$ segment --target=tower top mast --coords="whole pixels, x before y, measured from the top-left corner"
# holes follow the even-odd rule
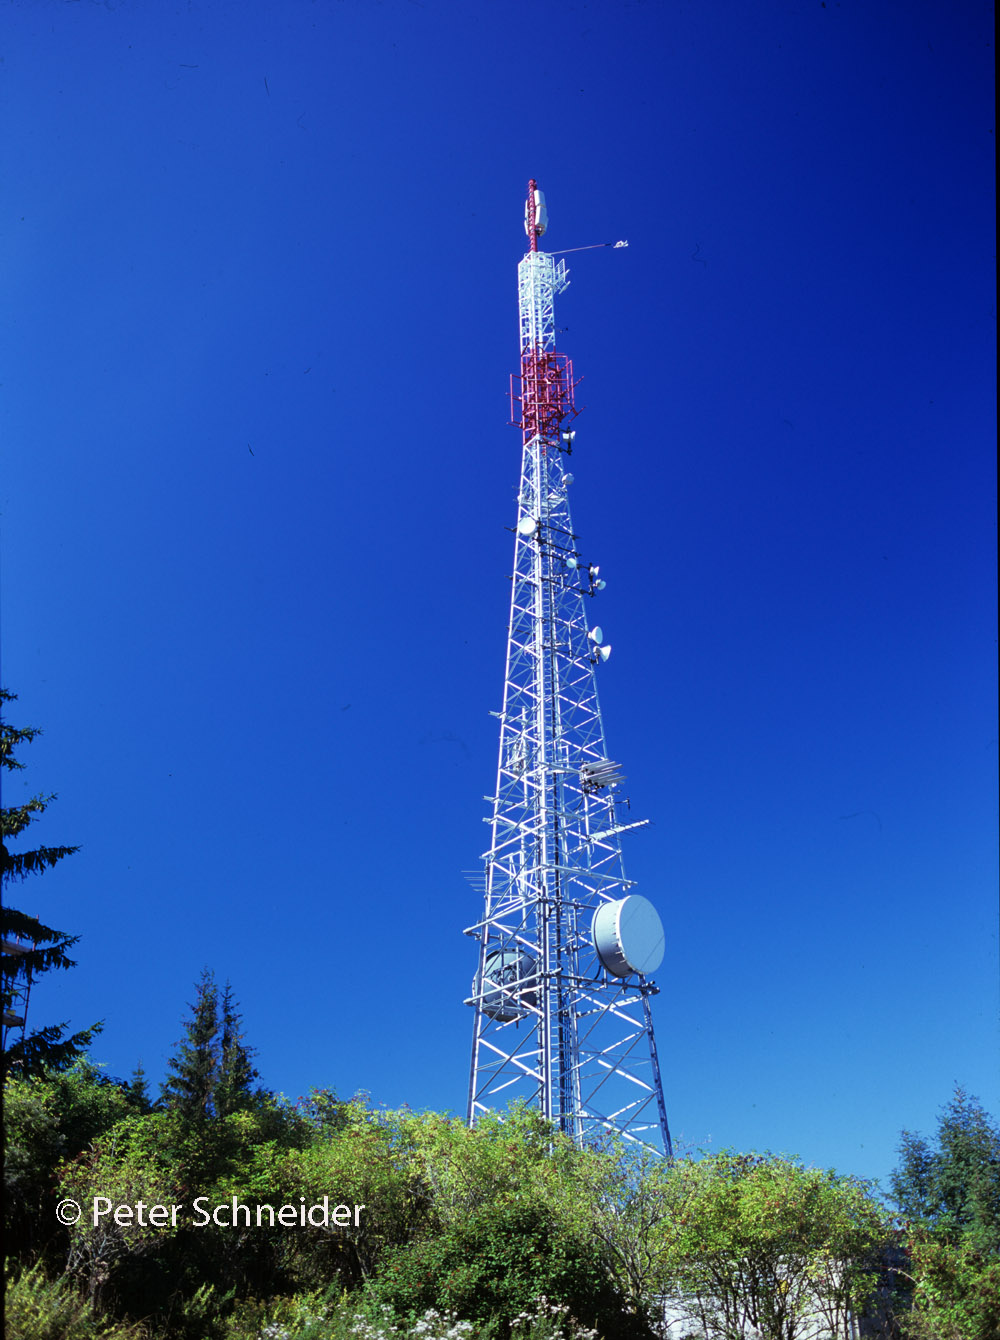
[[[530,179],[528,185],[528,191],[525,209],[525,230],[529,238],[529,250],[533,253],[538,251],[537,240],[547,231],[548,219],[544,193],[538,189],[535,179]]]

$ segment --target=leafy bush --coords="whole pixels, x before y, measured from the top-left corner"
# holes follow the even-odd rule
[[[46,1278],[37,1264],[17,1275],[8,1285],[5,1301],[6,1313],[6,1340],[138,1340],[145,1334],[140,1328],[119,1326],[100,1319],[89,1301],[78,1293],[65,1278],[53,1281]]]
[[[318,1093],[304,1108],[262,1095],[242,1110],[189,1120],[180,1112],[122,1107],[122,1094],[82,1078],[18,1088],[19,1151],[10,1173],[18,1183],[88,1204],[98,1194],[122,1204],[190,1204],[199,1195],[210,1205],[319,1203],[364,1206],[356,1223],[194,1225],[188,1213],[163,1226],[86,1216],[51,1240],[74,1286],[83,1288],[93,1311],[65,1286],[53,1286],[52,1307],[78,1308],[80,1325],[94,1327],[97,1308],[162,1340],[585,1340],[591,1328],[605,1340],[646,1340],[662,1320],[663,1296],[682,1297],[707,1321],[727,1309],[770,1333],[799,1334],[804,1317],[822,1316],[831,1330],[842,1329],[878,1288],[887,1220],[865,1184],[772,1156],[726,1154],[669,1161],[626,1149],[577,1149],[533,1111],[518,1107],[473,1129],[435,1113],[373,1112],[363,1102]],[[91,1134],[89,1147],[57,1165],[66,1149],[59,1110],[70,1096]],[[937,1254],[921,1267],[941,1298],[976,1265]],[[53,1334],[74,1335],[74,1316]],[[931,1316],[929,1283],[919,1306]]]
[[[991,1340],[1000,1335],[1000,1259],[981,1253],[967,1240],[953,1244],[938,1238],[927,1237],[911,1242],[910,1251],[914,1283],[912,1309],[904,1318],[903,1331],[914,1340]]]
[[[907,1130],[902,1133],[900,1165],[891,1178],[893,1196],[909,1227],[909,1268],[902,1273],[911,1288],[911,1310],[903,1318],[904,1332],[918,1340],[991,1340],[1000,1334],[1000,1129],[976,1098],[957,1087],[950,1103],[942,1110],[934,1142]]]
[[[729,1318],[741,1318],[767,1336],[801,1336],[807,1318],[822,1318],[832,1335],[846,1332],[850,1316],[859,1314],[876,1295],[880,1263],[891,1226],[868,1185],[856,1179],[806,1167],[784,1156],[722,1153],[698,1160],[679,1160],[658,1173],[660,1218],[654,1238],[662,1291],[683,1306],[694,1329],[708,1327],[718,1334],[731,1334]]]
[[[99,1067],[83,1057],[67,1069],[42,1078],[8,1077],[4,1089],[5,1152],[4,1183],[10,1249],[21,1260],[36,1258],[50,1247],[49,1260],[53,1264],[66,1239],[53,1214],[58,1197],[56,1171],[59,1161],[75,1157],[96,1138],[109,1131],[133,1110],[126,1087],[104,1076]]]
[[[422,1239],[390,1254],[377,1278],[368,1286],[367,1297],[373,1305],[385,1304],[397,1318],[411,1318],[436,1307],[443,1307],[464,1319],[496,1324],[501,1335],[508,1337],[519,1319],[532,1316],[541,1295],[558,1301],[585,1325],[597,1327],[606,1338],[622,1334],[623,1304],[599,1255],[585,1238],[578,1236],[543,1203],[488,1204],[463,1221],[451,1225],[441,1236]]]

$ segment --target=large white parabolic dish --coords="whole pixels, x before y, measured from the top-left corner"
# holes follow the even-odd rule
[[[604,904],[595,913],[592,926],[593,943],[602,964],[612,975],[624,977],[634,973],[648,975],[659,967],[664,957],[665,941],[664,929],[657,911],[649,901],[640,895],[630,896]]]

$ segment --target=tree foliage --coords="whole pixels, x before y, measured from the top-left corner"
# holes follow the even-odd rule
[[[416,1318],[431,1308],[447,1309],[466,1319],[493,1325],[500,1335],[509,1335],[518,1316],[528,1313],[540,1297],[560,1300],[579,1323],[598,1331],[605,1338],[630,1335],[637,1340],[647,1331],[644,1325],[628,1317],[610,1271],[583,1230],[565,1220],[550,1203],[519,1198],[511,1204],[494,1201],[440,1233],[420,1238],[389,1255],[367,1291],[371,1301],[388,1305],[399,1318]]]
[[[4,1162],[5,1220],[7,1251],[21,1260],[42,1255],[53,1265],[65,1249],[66,1235],[54,1215],[58,1194],[57,1168],[63,1161],[76,1158],[93,1142],[135,1110],[127,1087],[107,1078],[88,1058],[78,1058],[70,1067],[41,1076],[8,1076],[4,1094],[5,1155]]]
[[[206,967],[196,987],[196,999],[177,1052],[169,1061],[170,1076],[162,1088],[162,1102],[191,1122],[226,1116],[251,1104],[253,1081],[259,1077],[252,1063],[252,1050],[247,1047],[241,1025],[242,1021],[228,981],[220,997],[213,973]]]
[[[143,1331],[138,1327],[109,1324],[99,1316],[90,1300],[80,1294],[66,1277],[54,1279],[47,1278],[40,1264],[36,1263],[26,1270],[15,1270],[5,1292],[6,1335],[19,1340],[144,1340]]]
[[[76,965],[68,952],[80,938],[52,928],[8,903],[5,895],[0,911],[0,930],[3,942],[1,1002],[4,1014],[3,1070],[29,1075],[65,1066],[88,1047],[100,1025],[67,1036],[68,1024],[47,1025],[28,1033],[23,1025],[25,988],[41,975],[55,968],[67,969]],[[39,793],[21,804],[0,810],[0,885],[5,887],[55,866],[61,860],[79,850],[77,846],[42,846],[27,850],[13,850],[8,843],[19,838],[56,797]],[[6,721],[6,704],[16,700],[15,695],[0,688],[0,767],[11,772],[25,767],[15,756],[15,750],[41,734],[37,727],[14,727]]]
[[[692,1329],[716,1339],[757,1331],[766,1340],[803,1338],[808,1317],[824,1319],[831,1334],[845,1334],[847,1312],[862,1307],[886,1222],[865,1185],[769,1156],[724,1155],[671,1162],[622,1149],[578,1149],[529,1109],[517,1108],[470,1131],[461,1121],[432,1113],[373,1111],[366,1102],[320,1091],[298,1104],[257,1092],[252,1102],[229,1112],[175,1102],[150,1111],[134,1085],[108,1082],[84,1064],[47,1080],[14,1080],[16,1190],[41,1194],[50,1225],[54,1200],[68,1196],[87,1207],[98,1194],[124,1205],[157,1203],[184,1207],[176,1222],[158,1225],[87,1214],[48,1243],[50,1270],[59,1256],[74,1286],[100,1316],[122,1324],[144,1323],[157,1340],[235,1340],[268,1332],[239,1330],[238,1316],[285,1315],[280,1299],[343,1296],[368,1315],[411,1326],[429,1308],[466,1318],[498,1339],[521,1336],[540,1299],[608,1340],[641,1340],[661,1328],[663,1296],[684,1299]],[[192,1224],[191,1205],[198,1195],[210,1206],[330,1204],[363,1205],[357,1224],[311,1223],[290,1229],[269,1222]],[[221,1058],[223,1003],[216,992],[216,1032],[203,1030]],[[190,1023],[212,1015],[198,1003],[212,994],[207,974]]]
[[[1000,1258],[978,1251],[964,1237],[955,1242],[918,1231],[910,1238],[909,1257],[914,1289],[911,1308],[903,1317],[904,1332],[915,1340],[995,1340],[1000,1334]]]
[[[832,1335],[849,1335],[850,1318],[863,1312],[877,1288],[879,1259],[890,1229],[887,1217],[865,1183],[777,1156],[723,1153],[696,1160],[680,1160],[657,1173],[661,1211],[659,1257],[661,1289],[672,1301],[673,1310],[711,1340],[741,1340],[755,1332],[766,1340],[791,1340],[813,1333],[821,1321]]]
[[[713,1340],[799,1340],[853,1336],[875,1299],[888,1263],[912,1280],[911,1309],[901,1321],[912,1340],[991,1340],[1000,1333],[1000,1257],[993,1246],[997,1131],[975,1100],[957,1094],[933,1143],[908,1135],[894,1187],[912,1222],[907,1254],[892,1259],[893,1221],[865,1182],[768,1154],[722,1154],[668,1160],[634,1147],[577,1148],[532,1109],[518,1105],[470,1130],[459,1120],[433,1113],[373,1110],[365,1098],[342,1099],[327,1088],[295,1103],[252,1087],[257,1078],[233,993],[204,971],[159,1104],[150,1105],[141,1066],[129,1082],[109,1080],[88,1060],[42,1076],[13,1075],[7,1083],[7,1200],[15,1206],[11,1243],[22,1275],[25,1297],[48,1316],[52,1336],[62,1326],[140,1328],[145,1340],[252,1340],[299,1335],[317,1340],[428,1340],[440,1330],[442,1340],[649,1340],[657,1334]],[[346,1225],[331,1217],[284,1225],[256,1208],[324,1204],[361,1209]],[[177,1206],[169,1221],[89,1212],[98,1195],[114,1205]],[[86,1210],[74,1224],[58,1226],[54,1205],[68,1197]],[[195,1198],[222,1216],[195,1223]]]
[[[909,1278],[912,1285],[911,1309],[904,1324],[909,1334],[922,1340],[990,1340],[1000,1334],[1000,1130],[976,1099],[959,1087],[941,1113],[933,1142],[908,1130],[901,1133],[900,1164],[890,1180],[892,1194],[908,1225]]]
[[[964,1239],[968,1246],[987,1253],[1000,1253],[1000,1131],[977,1099],[958,1087],[941,1114],[934,1143],[910,1131],[901,1133],[900,1164],[889,1180],[893,1197],[902,1215],[915,1226],[933,1231],[940,1239],[954,1243]]]

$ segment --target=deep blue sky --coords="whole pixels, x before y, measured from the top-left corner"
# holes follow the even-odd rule
[[[984,3],[489,3],[350,0],[22,3],[4,5],[2,82],[6,420],[3,474],[3,683],[21,696],[12,719],[44,728],[6,793],[59,792],[34,837],[82,851],[17,894],[23,908],[82,936],[76,970],[35,989],[31,1022],[107,1020],[95,1053],[113,1074],[162,1073],[203,965],[232,980],[265,1083],[294,1096],[314,1085],[370,1089],[374,1102],[465,1110],[474,945],[460,935],[480,909],[461,872],[479,864],[496,756],[519,446],[504,395],[517,358],[516,284],[525,180],[535,175],[549,198],[552,249],[627,238],[630,249],[571,255],[572,284],[556,313],[582,383],[573,500],[575,526],[609,582],[598,615],[615,652],[600,679],[609,749],[625,765],[634,812],[654,822],[627,846],[627,866],[670,927],[655,1019],[672,1126],[683,1143],[782,1150],[862,1175],[886,1175],[901,1127],[929,1130],[957,1080],[999,1112],[996,832],[992,8]]]

